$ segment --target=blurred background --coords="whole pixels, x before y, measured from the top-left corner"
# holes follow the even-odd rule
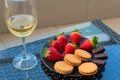
[[[37,7],[38,13],[38,18],[39,16],[37,28],[41,27],[45,27],[61,25],[71,24],[84,22],[96,19],[100,19],[104,20],[104,19],[120,17],[120,0],[37,0],[37,3],[35,3],[39,6]],[[9,32],[7,28],[6,27],[5,21],[4,18],[4,0],[0,0],[0,33],[2,33]]]

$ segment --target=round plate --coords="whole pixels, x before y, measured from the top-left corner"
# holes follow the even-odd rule
[[[53,62],[49,61],[42,57],[42,52],[41,54],[41,59],[44,65],[50,70],[58,74],[54,69],[54,66],[55,62]],[[81,75],[78,71],[78,67],[74,67],[74,69],[72,73],[65,76],[76,77],[82,77],[84,75]],[[48,47],[49,49],[50,45],[47,41],[43,48]],[[87,39],[83,37],[82,38],[82,39],[79,44],[80,44],[85,40]],[[70,36],[66,35],[68,42],[70,42],[69,37]],[[54,37],[54,39],[55,39],[55,38]]]

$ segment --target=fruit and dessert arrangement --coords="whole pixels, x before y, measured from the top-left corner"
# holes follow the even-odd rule
[[[107,54],[103,53],[105,52],[105,48],[102,46],[96,47],[98,43],[98,39],[95,35],[92,40],[88,39],[85,39],[81,44],[81,41],[84,37],[82,35],[79,31],[79,30],[76,29],[74,30],[68,35],[67,36],[62,33],[57,36],[56,39],[50,40],[49,41],[50,47],[45,47],[42,52],[42,57],[51,62],[54,62],[54,70],[58,73],[63,75],[67,75],[73,72],[76,67],[78,68],[78,73],[82,74],[80,75],[88,76],[95,75],[99,70],[99,66],[105,66],[106,60],[108,58]]]

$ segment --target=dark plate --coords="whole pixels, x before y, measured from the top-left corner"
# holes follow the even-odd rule
[[[42,57],[42,52],[41,55],[41,59],[44,65],[50,70],[58,74],[54,69],[54,66],[55,62],[51,62]],[[82,77],[84,75],[81,75],[78,71],[78,67],[74,67],[74,69],[72,73],[65,76],[74,77]],[[48,47],[50,47],[50,45],[47,41],[43,48]],[[79,44],[80,44],[85,40],[87,39],[83,37]],[[68,39],[68,42],[70,42],[69,39],[70,38],[66,35]]]

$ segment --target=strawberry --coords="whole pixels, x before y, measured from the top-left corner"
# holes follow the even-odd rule
[[[63,49],[61,44],[60,41],[56,40],[50,40],[48,41],[51,45],[51,47],[53,47],[57,49],[57,50],[61,52]]]
[[[79,47],[80,49],[89,50],[90,50],[98,44],[98,37],[94,36],[92,40],[90,40],[88,39],[83,42]]]
[[[52,47],[48,48],[44,48],[42,52],[43,53],[42,57],[45,57],[47,60],[55,62],[54,61],[64,60],[63,59],[63,57],[61,53],[54,48]]]
[[[82,36],[79,31],[80,30],[76,29],[72,31],[69,36],[70,38],[71,43],[75,43],[75,44],[79,43],[82,38]]]
[[[76,48],[76,44],[71,43],[67,43],[66,47],[65,45],[64,56],[66,54],[73,53],[74,53],[74,52]]]
[[[57,40],[61,42],[63,48],[65,48],[65,47],[67,43],[67,38],[64,34],[64,32],[63,32],[57,36]]]

